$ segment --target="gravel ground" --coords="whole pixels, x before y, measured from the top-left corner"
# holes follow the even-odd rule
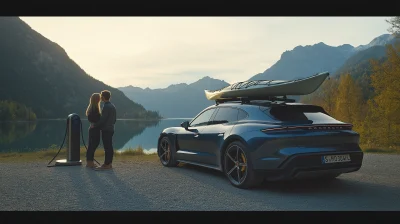
[[[156,158],[145,161],[138,160],[114,162],[114,170],[101,172],[85,168],[84,166],[47,168],[45,162],[17,163],[4,163],[0,164],[1,181],[0,186],[0,208],[4,211],[22,210],[27,211],[38,211],[113,210],[154,211],[177,210],[193,211],[228,210],[252,211],[271,210],[308,210],[312,211],[375,210],[400,211],[400,155],[365,154],[363,166],[358,172],[344,174],[331,182],[313,181],[301,181],[285,183],[265,183],[259,188],[248,190],[234,188],[220,172],[188,165],[174,168],[163,167]]]

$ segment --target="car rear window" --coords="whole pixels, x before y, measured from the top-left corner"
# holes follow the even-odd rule
[[[240,109],[239,108],[238,119],[238,120],[242,120],[248,117],[248,114],[244,111]]]
[[[320,121],[333,120],[335,119],[328,115],[322,107],[310,105],[298,105],[294,106],[290,105],[283,106],[277,106],[269,108],[260,108],[263,112],[275,119],[281,121],[315,121],[313,122]]]
[[[232,122],[237,121],[238,117],[238,110],[234,108],[226,107],[221,107],[217,112],[217,113],[214,119],[213,124],[219,124]]]

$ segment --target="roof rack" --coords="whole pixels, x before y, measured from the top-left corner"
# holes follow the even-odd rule
[[[222,103],[236,101],[241,101],[241,105],[242,104],[250,103],[250,101],[255,100],[263,100],[271,102],[282,101],[283,103],[290,102],[292,103],[296,101],[293,99],[289,99],[285,96],[280,97],[274,96],[261,96],[259,97],[241,97],[229,98],[219,99],[215,100],[217,106],[218,105]]]

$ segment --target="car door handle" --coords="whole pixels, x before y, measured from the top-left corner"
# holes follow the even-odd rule
[[[200,135],[197,134],[193,136],[195,137],[196,138]]]
[[[219,133],[218,136],[223,136],[225,134],[223,133]]]

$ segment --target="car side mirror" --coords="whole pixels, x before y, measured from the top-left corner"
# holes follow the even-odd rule
[[[186,128],[184,129],[188,129],[189,125],[189,122],[187,121],[185,121],[181,123],[181,127]]]

